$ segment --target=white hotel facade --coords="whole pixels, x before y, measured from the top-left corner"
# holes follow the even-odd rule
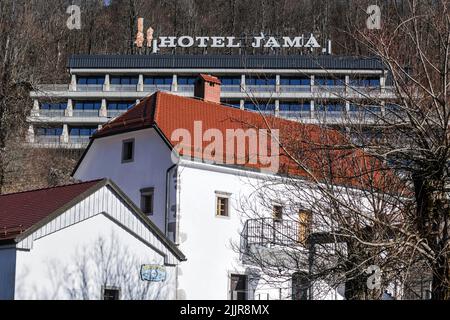
[[[184,55],[155,54],[151,55],[75,55],[70,58],[68,64],[70,84],[41,84],[30,94],[34,102],[29,119],[29,142],[36,146],[49,147],[84,148],[89,141],[89,137],[103,124],[124,112],[139,100],[160,90],[187,97],[194,97],[194,83],[198,74],[202,73],[217,76],[222,81],[221,103],[237,108],[260,111],[307,123],[326,122],[332,124],[351,119],[354,124],[363,122],[369,125],[389,113],[389,101],[394,98],[389,84],[388,71],[377,58],[351,57],[328,55]],[[359,101],[367,107],[358,106]],[[367,104],[374,104],[368,109]]]

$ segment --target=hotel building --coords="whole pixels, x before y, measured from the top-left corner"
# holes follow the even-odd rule
[[[34,103],[29,119],[29,130],[28,139],[31,144],[42,147],[84,148],[95,131],[105,123],[123,113],[141,99],[158,91],[165,91],[185,97],[194,97],[194,84],[199,74],[212,74],[221,80],[221,103],[231,107],[252,110],[309,123],[346,124],[373,124],[389,112],[389,101],[394,98],[385,66],[377,58],[351,57],[328,55],[186,55],[153,54],[149,55],[73,55],[68,62],[70,84],[46,84],[38,86],[31,94]]]

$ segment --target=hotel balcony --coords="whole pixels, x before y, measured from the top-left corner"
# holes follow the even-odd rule
[[[389,88],[381,90],[381,87],[365,87],[305,85],[223,85],[221,97],[228,99],[245,99],[249,97],[262,98],[293,99],[307,99],[322,98],[337,99],[343,97],[363,98],[369,96],[375,96],[379,98],[393,98],[393,91]],[[168,85],[148,85],[122,84],[100,85],[96,84],[82,85],[79,84],[75,86],[67,85],[43,85],[37,86],[36,90],[31,93],[31,97],[36,98],[50,97],[69,98],[75,99],[79,98],[83,99],[98,98],[115,98],[138,99],[151,94],[157,91],[166,91],[185,96],[194,96],[194,85],[188,84]]]
[[[244,227],[241,233],[240,248],[240,260],[247,265],[258,265],[262,263],[269,265],[279,265],[280,261],[286,266],[290,265],[294,268],[301,267],[307,269],[310,253],[308,248],[310,236],[309,232],[309,228],[297,221],[285,219],[261,218],[256,219],[250,219],[245,222]]]
[[[276,259],[282,259],[288,263],[299,263],[306,264],[308,257],[308,250],[304,247],[309,235],[306,227],[297,221],[284,219],[262,218],[250,219],[245,222],[244,227],[241,233],[240,248],[241,260],[245,264],[251,265],[259,262],[256,261],[266,258],[268,263],[276,263]]]
[[[69,136],[67,141],[64,141],[64,137],[60,135],[50,136],[34,135],[34,141],[30,144],[34,147],[46,148],[51,149],[55,148],[55,149],[59,148],[72,149],[82,149],[86,148],[89,142],[90,138],[89,136]]]

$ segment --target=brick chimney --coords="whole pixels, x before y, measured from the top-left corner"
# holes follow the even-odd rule
[[[209,75],[204,74],[200,74],[197,80],[195,85],[194,96],[202,99],[209,102],[220,103],[221,88],[221,84],[220,80],[216,77]]]

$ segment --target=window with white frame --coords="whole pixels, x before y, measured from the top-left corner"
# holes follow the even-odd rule
[[[231,195],[231,193],[216,191],[216,216],[219,217],[229,217],[230,213],[229,204],[229,199]]]

